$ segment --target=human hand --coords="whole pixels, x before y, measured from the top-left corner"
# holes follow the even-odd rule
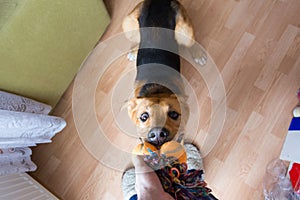
[[[145,156],[137,155],[133,155],[132,157],[132,161],[135,167],[136,179],[136,189],[138,197],[139,200],[155,200],[159,199],[166,200],[175,200],[169,194],[165,192],[158,177],[154,171],[146,164],[144,160]]]

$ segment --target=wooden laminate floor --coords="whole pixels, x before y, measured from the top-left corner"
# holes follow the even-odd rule
[[[204,46],[209,56],[209,64],[203,68],[204,74],[199,74],[194,66],[186,60],[182,62],[183,74],[192,88],[196,102],[191,109],[193,114],[195,127],[189,127],[188,139],[197,144],[204,153],[204,164],[206,172],[206,180],[216,196],[223,200],[262,200],[262,182],[267,162],[278,157],[287,132],[293,107],[297,105],[296,93],[300,85],[300,0],[185,0],[183,3],[195,27],[196,39]],[[55,109],[54,114],[65,118],[68,124],[64,131],[55,136],[52,143],[34,148],[33,160],[38,166],[38,170],[30,174],[60,198],[68,200],[85,199],[122,199],[121,186],[122,171],[127,167],[130,161],[130,149],[138,143],[136,138],[126,133],[127,129],[121,129],[128,122],[117,114],[122,111],[123,100],[128,98],[126,89],[116,89],[116,85],[132,87],[130,81],[134,72],[134,63],[128,61],[122,51],[127,46],[122,43],[115,43],[116,35],[121,32],[121,23],[123,18],[139,1],[115,0],[107,2],[112,17],[112,21],[101,41],[104,46],[95,50],[77,76],[81,79],[71,85]],[[222,85],[214,84],[217,80],[216,74],[209,78],[215,65],[218,69],[225,87],[225,96],[222,96]],[[221,117],[224,112],[221,104],[225,102],[226,114],[224,125]],[[107,63],[107,58],[111,57],[112,53],[122,54],[115,56],[111,63]],[[215,137],[214,131],[221,126],[220,137]],[[108,67],[99,79],[99,72],[104,66]],[[101,127],[104,134],[99,136],[98,128]],[[117,49],[117,52],[105,49]],[[217,127],[210,125],[216,123]]]

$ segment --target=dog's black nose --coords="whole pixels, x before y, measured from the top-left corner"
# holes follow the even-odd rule
[[[166,128],[156,127],[154,128],[152,128],[148,134],[148,138],[147,138],[150,143],[160,146],[161,145],[169,140],[168,135],[169,137],[169,132]]]

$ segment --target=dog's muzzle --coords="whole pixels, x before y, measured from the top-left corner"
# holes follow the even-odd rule
[[[147,138],[149,142],[155,145],[159,146],[163,144],[168,141],[169,141],[169,131],[165,128],[160,127],[157,127],[153,128],[149,131],[148,136]]]

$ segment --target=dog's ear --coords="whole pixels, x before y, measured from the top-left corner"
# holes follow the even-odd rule
[[[187,102],[188,100],[188,96],[186,95],[178,95],[172,94],[174,95],[170,95],[172,96],[170,97],[177,98],[179,103],[180,103],[181,117],[183,126],[184,124],[185,126],[187,122],[189,117],[190,112],[189,107]]]
[[[186,125],[189,118],[190,112],[189,106],[187,102],[188,100],[188,96],[181,96],[183,97],[179,98],[180,106],[181,106],[182,118],[183,121],[182,122]]]
[[[188,96],[186,95],[184,95],[180,94],[182,95],[171,94],[170,97],[172,98],[176,98],[180,101],[178,102],[187,101],[188,100]]]
[[[135,98],[131,99],[127,102],[127,104],[128,114],[132,121],[134,121],[136,124],[137,116],[136,118],[137,106],[137,99]]]

